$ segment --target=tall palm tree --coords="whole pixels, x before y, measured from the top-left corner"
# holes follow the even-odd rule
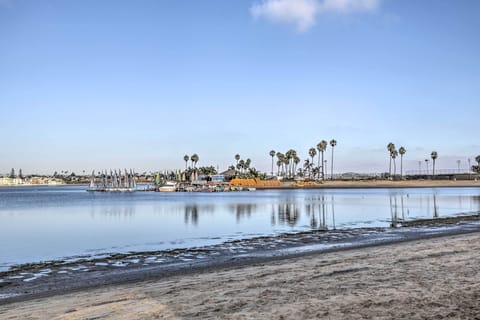
[[[334,139],[333,138],[330,142],[330,144],[332,148],[332,152],[331,169],[331,180],[333,180],[333,164],[334,152],[334,148],[337,144],[337,141]]]
[[[285,154],[286,159],[285,163],[287,167],[287,176],[290,177],[291,177],[292,173],[292,169],[293,161],[292,161],[295,155],[296,155],[296,151],[292,149],[289,149]]]
[[[307,174],[305,173],[310,172],[312,164],[311,164],[309,159],[305,159],[307,160],[304,160],[304,164],[303,166],[304,170],[304,174]]]
[[[187,164],[189,160],[190,157],[187,155],[186,154],[183,158],[183,160],[184,160],[186,164],[185,165],[185,171],[187,171]]]
[[[295,156],[293,160],[294,164],[294,172],[296,172],[298,163],[300,163],[301,159],[297,156]]]
[[[323,140],[321,140],[321,142],[316,145],[317,149],[321,154],[321,164],[322,162],[321,169],[321,174],[323,180],[324,178],[325,174],[324,162],[324,152],[325,152],[328,145],[327,141]],[[320,167],[320,156],[318,159],[318,167]]]
[[[238,164],[240,159],[240,155],[238,154],[236,154],[235,157],[234,157],[237,163],[238,166]]]
[[[243,174],[245,167],[245,161],[242,159],[241,159],[238,164],[239,167],[242,174]]]
[[[283,159],[285,169],[285,173],[288,179],[290,176],[290,166],[291,160],[290,162],[291,157],[287,157],[286,154]]]
[[[275,150],[271,150],[269,153],[269,155],[270,155],[272,159],[271,170],[271,174],[273,177],[273,163],[274,159],[273,159],[276,153]]]
[[[314,162],[314,158],[317,153],[315,148],[311,147],[313,148],[310,148],[308,152],[310,157],[311,157],[312,160],[311,161],[312,166]],[[311,171],[310,173],[310,178],[311,176]]]
[[[277,166],[277,176],[280,176],[280,168],[282,164],[282,161],[281,160],[277,160],[276,164]]]
[[[433,162],[433,167],[432,176],[435,176],[435,162],[438,157],[438,153],[436,151],[432,151],[431,153],[431,157]]]
[[[199,160],[199,157],[196,153],[192,155],[191,158],[190,158],[193,164],[194,170],[196,167],[196,165]]]
[[[391,153],[391,157],[393,160],[394,168],[394,172],[393,176],[395,179],[396,173],[396,162],[395,160],[398,155],[398,151],[394,149],[394,151],[393,149]]]
[[[282,168],[284,164],[284,160],[285,156],[282,154],[284,153],[279,152],[278,151],[276,155],[278,160],[278,162],[279,160]],[[283,173],[283,170],[282,171]],[[280,173],[279,174],[280,176]]]
[[[388,143],[387,148],[388,151],[390,156],[389,169],[389,178],[391,175],[392,159],[392,153],[394,149],[395,151],[395,146],[392,142]]]
[[[403,156],[406,152],[406,149],[402,146],[401,148],[400,146],[399,152],[401,159],[401,179],[403,179]]]
[[[248,157],[245,162],[245,169],[248,170],[250,169],[251,161],[250,157],[249,159]]]
[[[294,168],[294,160],[296,156],[297,158],[297,151],[293,149],[291,149],[291,156],[290,160],[291,164],[291,169],[293,177],[295,177],[295,172],[293,166]]]

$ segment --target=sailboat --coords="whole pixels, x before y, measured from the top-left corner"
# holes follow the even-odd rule
[[[98,182],[94,169],[92,173],[87,191],[92,192],[133,192],[137,190],[137,187],[135,179],[135,174],[131,168],[129,173],[125,168],[123,175],[121,170],[114,170],[113,173],[111,169],[109,175],[106,170],[100,175],[100,178]]]

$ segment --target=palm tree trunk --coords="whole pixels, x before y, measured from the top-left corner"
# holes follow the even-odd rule
[[[391,175],[392,160],[392,157],[390,156],[389,171],[389,179]]]
[[[273,163],[274,159],[272,155],[272,160],[271,169],[271,173],[273,177]]]
[[[331,180],[333,180],[333,162],[334,152],[334,148],[332,145],[332,154],[331,169]]]
[[[325,152],[321,151],[321,173],[318,173],[321,175],[321,179],[324,180],[324,153]],[[320,163],[320,156],[319,158],[319,163]],[[319,168],[320,168],[320,164],[319,164]]]
[[[403,155],[401,155],[401,179],[403,179]]]
[[[318,156],[318,161],[317,165],[320,170],[320,153]],[[320,173],[319,174],[320,176]]]
[[[310,177],[312,178],[313,169],[314,157],[313,156],[311,157],[312,161],[311,164],[312,162],[312,166],[310,172]]]

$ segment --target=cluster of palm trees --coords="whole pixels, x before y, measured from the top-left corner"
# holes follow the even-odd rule
[[[387,146],[387,149],[389,153],[390,164],[389,167],[389,177],[392,177],[392,161],[393,163],[393,177],[397,176],[396,175],[396,159],[400,154],[401,161],[400,174],[400,178],[403,178],[403,157],[406,152],[406,150],[403,146],[399,148],[398,152],[395,146],[396,145],[390,142]],[[430,157],[431,157],[433,166],[432,175],[433,177],[435,174],[435,164],[437,157],[438,159],[438,155],[437,151],[432,151]],[[428,171],[428,159],[424,159],[427,164],[427,173]]]
[[[183,159],[185,162],[185,171],[187,171],[188,162],[190,159],[193,169],[197,168],[196,167],[196,163],[197,164],[199,160],[199,156],[195,153],[190,157],[187,155],[184,156]]]
[[[393,174],[394,178],[396,175],[396,158],[397,158],[399,154],[401,159],[400,174],[400,178],[403,178],[403,157],[406,152],[406,150],[403,146],[399,148],[398,152],[395,146],[396,145],[390,142],[387,146],[387,149],[389,153],[390,158],[389,171],[389,177],[393,176],[392,175],[392,160],[393,162],[393,169],[394,167]]]
[[[236,174],[236,176],[247,177],[257,177],[259,176],[259,172],[255,168],[251,166],[251,161],[250,157],[245,160],[241,159],[241,155],[237,154],[233,157],[236,161],[236,165],[231,165],[228,170],[234,170]]]
[[[306,159],[303,166],[303,172],[301,169],[297,169],[298,165],[301,161],[296,150],[290,149],[284,153],[273,150],[269,152],[271,158],[271,174],[273,177],[274,171],[273,169],[274,165],[274,157],[277,156],[276,166],[277,164],[277,175],[282,175],[287,178],[293,178],[298,174],[312,178],[325,179],[325,170],[326,160],[324,160],[324,154],[328,146],[328,142],[322,139],[316,146],[316,148],[313,147],[308,150],[308,154],[311,159]],[[337,143],[335,139],[330,140],[330,145],[332,148],[331,175],[331,179],[333,179],[333,150]],[[317,149],[318,151],[318,158],[317,165],[316,167],[314,159],[317,155]]]

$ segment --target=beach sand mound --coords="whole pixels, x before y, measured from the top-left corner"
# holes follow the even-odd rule
[[[315,255],[276,261],[246,267],[212,270],[208,272],[138,283],[104,287],[0,306],[0,319],[320,319],[480,319],[480,233],[466,235],[452,236]]]

